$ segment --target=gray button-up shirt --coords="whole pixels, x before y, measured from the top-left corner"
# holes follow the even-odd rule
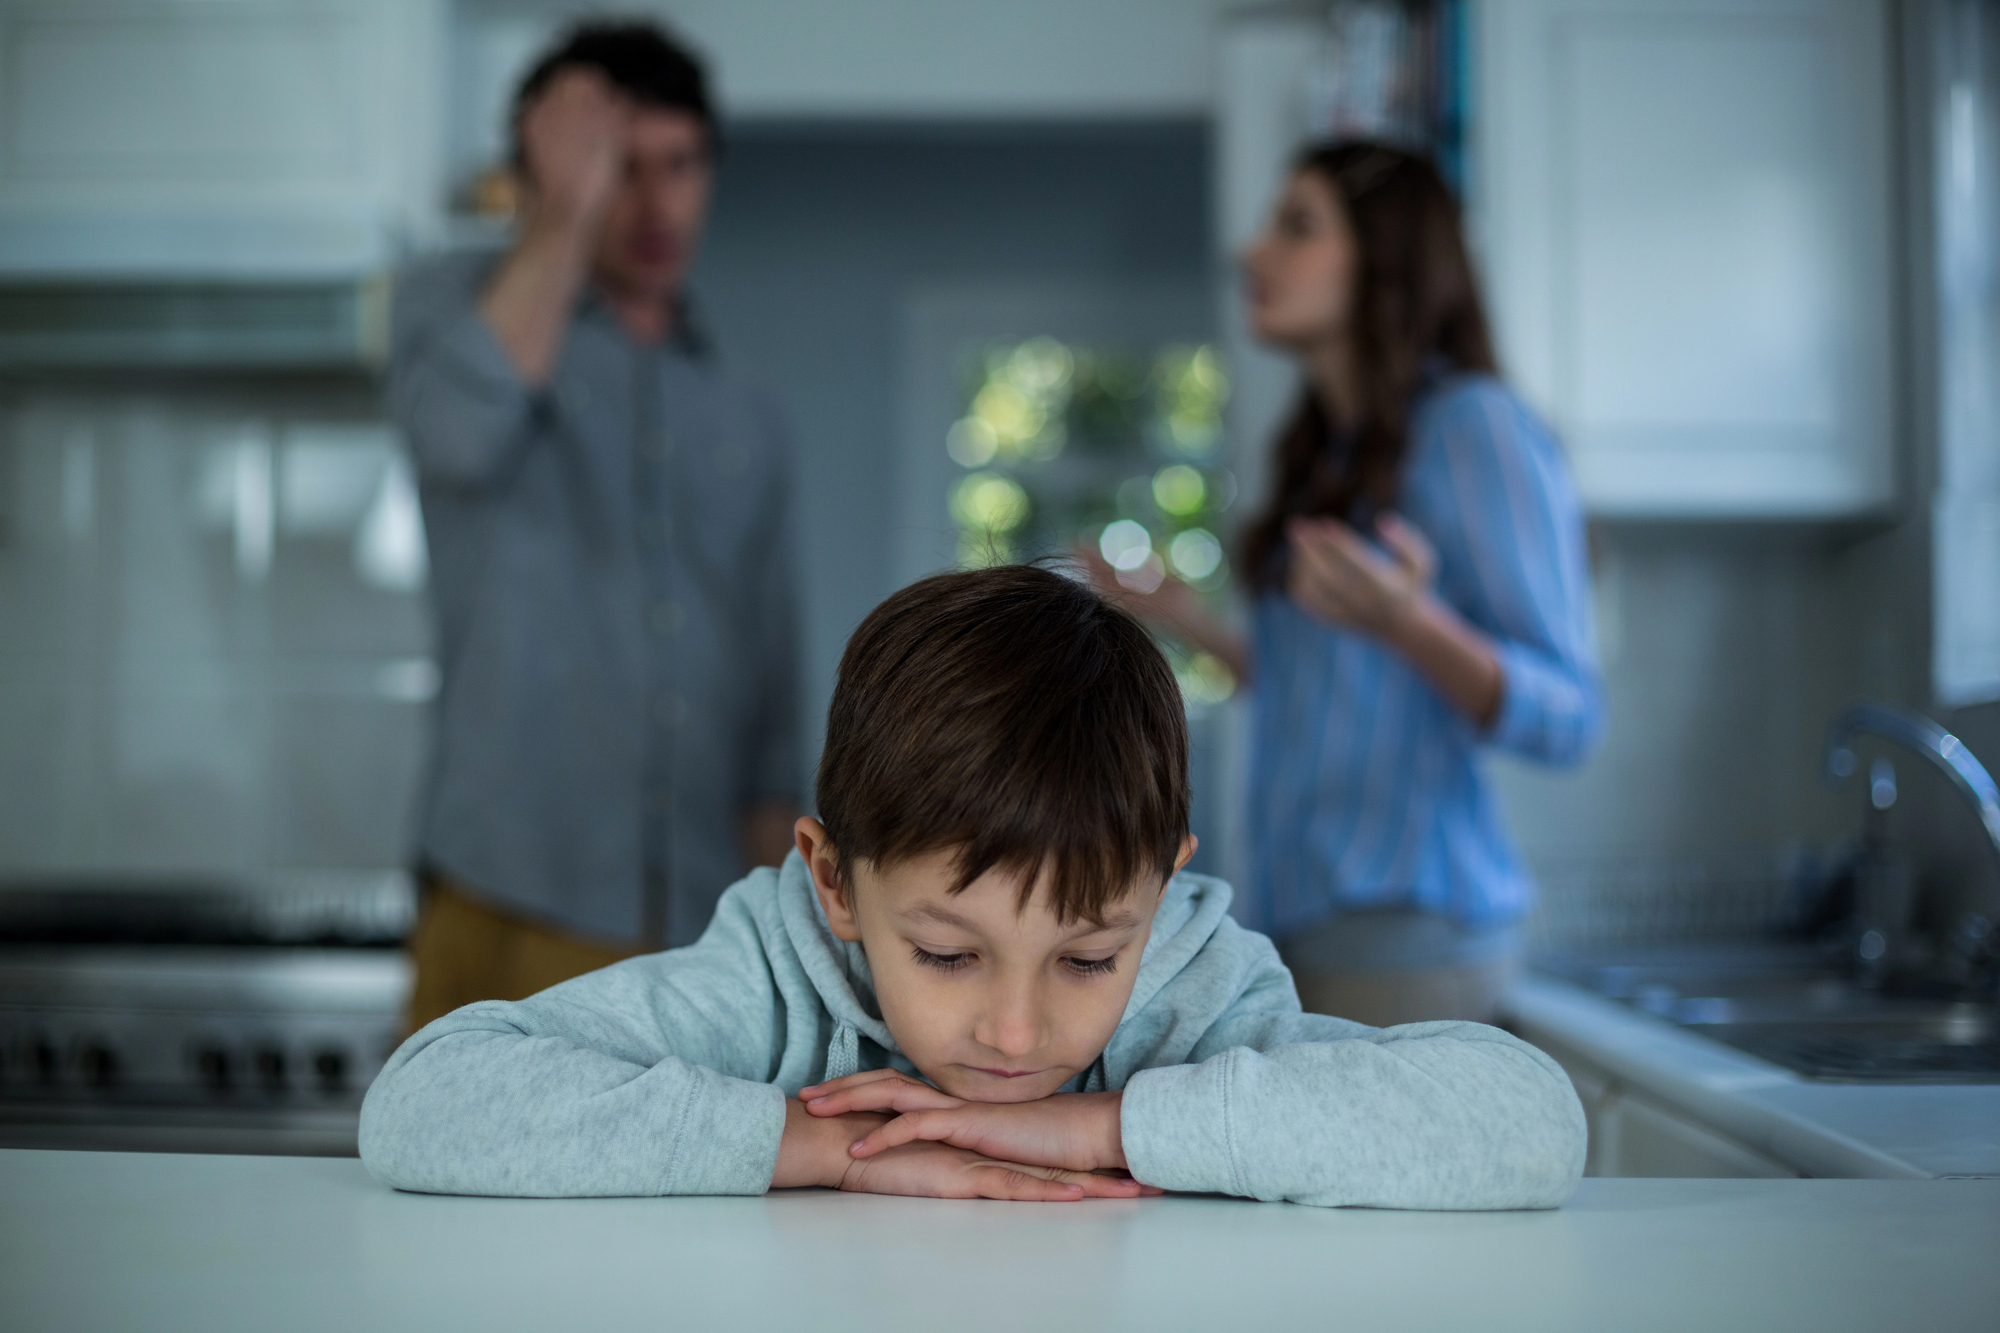
[[[550,381],[538,391],[522,382],[476,306],[496,257],[455,256],[420,267],[398,287],[388,401],[419,467],[442,676],[433,760],[419,818],[419,856],[492,903],[594,939],[658,946],[690,942],[705,928],[720,892],[743,872],[738,817],[750,806],[799,796],[794,580],[790,535],[788,437],[770,401],[727,370],[691,332],[658,347],[636,343],[595,297],[581,298]]]

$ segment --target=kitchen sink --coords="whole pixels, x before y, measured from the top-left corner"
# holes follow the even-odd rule
[[[1567,960],[1545,968],[1611,998],[1814,1079],[1850,1082],[2000,1082],[2000,1016],[1992,1005],[1900,996],[1862,989],[1810,953],[1763,946],[1663,950],[1616,959]]]

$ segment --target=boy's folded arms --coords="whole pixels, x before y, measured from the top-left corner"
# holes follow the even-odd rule
[[[852,1143],[849,1152],[855,1159],[869,1159],[900,1145],[921,1141],[939,1142],[1013,1162],[1078,1171],[1127,1171],[1119,1117],[1122,1092],[1059,1093],[1032,1102],[990,1103],[963,1101],[894,1069],[865,1072],[800,1090],[800,1100],[811,1116],[837,1117],[855,1111],[890,1111],[894,1115]]]
[[[851,1191],[933,1197],[1065,1202],[1091,1198],[1131,1198],[1164,1192],[1141,1184],[1122,1172],[1111,1174],[949,1140],[943,1135],[906,1134],[888,1142],[875,1142],[864,1152],[859,1141],[909,1118],[816,1109],[795,1100],[787,1102],[787,1117],[772,1188],[820,1186]]]

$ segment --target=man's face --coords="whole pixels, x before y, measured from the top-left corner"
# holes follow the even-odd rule
[[[692,266],[700,240],[712,188],[712,169],[707,132],[701,121],[689,112],[641,106],[634,110],[628,123],[624,171],[604,214],[592,260],[594,279],[615,294],[630,299],[670,299],[677,296]]]
[[[1046,902],[1044,881],[1020,908],[1018,876],[991,869],[958,894],[947,892],[956,877],[954,851],[938,851],[885,867],[848,865],[845,892],[834,878],[832,856],[808,851],[807,825],[818,831],[814,841],[830,852],[820,825],[801,819],[799,840],[834,934],[864,946],[882,1015],[897,1044],[924,1077],[950,1096],[985,1102],[1023,1102],[1049,1096],[1096,1061],[1123,1015],[1165,886],[1148,877],[1106,908],[1102,924],[1082,919],[1061,923]],[[1191,837],[1180,860],[1193,852]]]

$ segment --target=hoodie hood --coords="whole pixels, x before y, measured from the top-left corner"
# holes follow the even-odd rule
[[[832,933],[801,856],[794,850],[777,872],[776,898],[790,950],[823,1007],[828,1022],[823,1082],[864,1070],[887,1067],[918,1075],[881,1017],[865,952],[859,944],[840,940]],[[1133,1057],[1158,1045],[1146,1038],[1165,1015],[1153,1012],[1164,1002],[1171,1008],[1197,995],[1175,985],[1222,927],[1236,928],[1226,916],[1232,893],[1228,884],[1208,876],[1182,873],[1170,880],[1155,917],[1131,997],[1109,1044],[1088,1072],[1073,1080],[1067,1091],[1094,1091],[1121,1086],[1134,1068]],[[1207,1013],[1178,1015],[1199,1018],[1198,1032],[1227,1007],[1238,991],[1223,997],[1200,996]]]

